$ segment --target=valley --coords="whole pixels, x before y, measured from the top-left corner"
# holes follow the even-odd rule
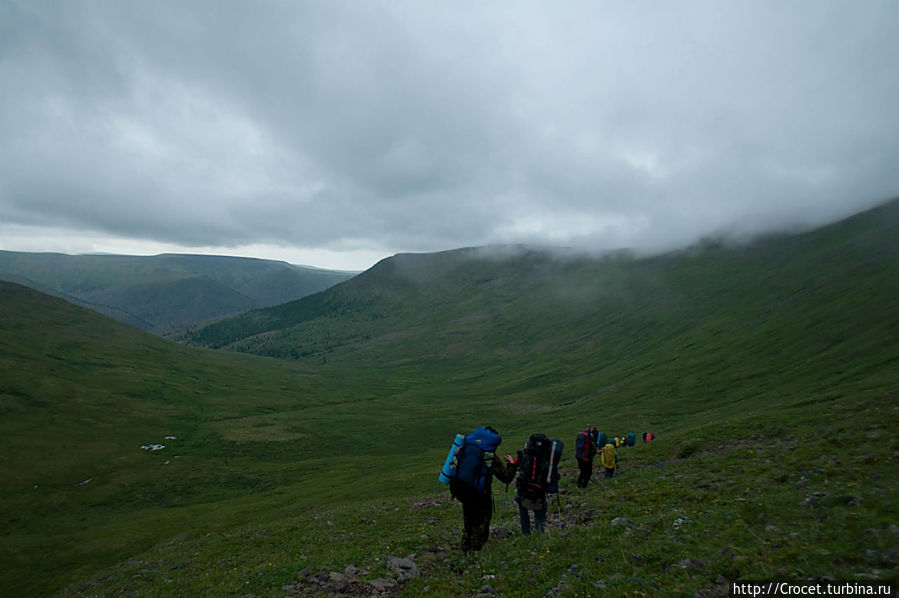
[[[727,583],[737,579],[897,579],[897,429],[899,422],[899,201],[895,201],[816,231],[772,236],[747,243],[712,243],[658,256],[587,256],[525,248],[509,252],[483,248],[390,257],[369,270],[309,296],[184,331],[174,343],[17,284],[0,283],[0,515],[6,523],[0,544],[0,591],[10,595],[325,595],[335,588],[312,578],[319,571],[342,573],[357,590],[377,579],[396,579],[389,595],[470,596],[487,584],[497,596],[606,595],[727,596]],[[565,440],[562,489],[544,536],[520,536],[511,491],[495,486],[497,530],[481,554],[465,557],[458,550],[462,511],[435,477],[453,437],[488,422],[503,434],[502,451],[513,452],[535,431]],[[587,423],[615,435],[654,431],[655,442],[622,449],[620,476],[575,489],[574,434]],[[400,582],[387,564],[391,557],[412,558],[422,574]]]

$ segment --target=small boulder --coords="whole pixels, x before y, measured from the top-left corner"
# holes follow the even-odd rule
[[[386,592],[396,588],[398,584],[395,580],[387,578],[378,578],[373,580],[369,580],[368,583],[374,590],[380,593]]]
[[[687,558],[675,564],[675,567],[683,569],[687,569],[691,571],[700,571],[704,568],[705,564],[703,561],[696,559],[691,558]]]
[[[347,592],[350,588],[350,583],[348,579],[344,574],[336,572],[331,572],[329,575],[329,584],[336,592]]]
[[[420,577],[420,572],[416,564],[412,560],[396,557],[389,557],[387,563],[388,568],[396,573],[398,580],[401,582]]]

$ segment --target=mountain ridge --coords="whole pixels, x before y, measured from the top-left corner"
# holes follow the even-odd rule
[[[294,265],[281,261],[223,256],[177,254],[162,254],[154,256],[100,255],[71,255],[55,253],[31,253],[0,251],[0,279],[20,282],[67,299],[143,329],[159,334],[171,328],[205,322],[253,309],[277,304],[316,292],[352,276],[351,272],[332,271]]]

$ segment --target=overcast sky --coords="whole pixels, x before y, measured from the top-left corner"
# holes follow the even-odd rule
[[[502,243],[537,243],[599,250],[625,247],[653,250],[674,247],[723,230],[754,232],[772,227],[821,224],[899,195],[899,4],[896,0],[596,1],[539,2],[379,1],[0,0],[0,249],[31,251],[150,253],[174,251],[255,256],[331,268],[364,269],[386,255]]]

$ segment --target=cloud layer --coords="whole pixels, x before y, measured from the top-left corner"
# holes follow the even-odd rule
[[[0,226],[41,227],[191,247],[233,247],[263,244],[333,251],[425,251],[504,242],[536,242],[596,249],[670,247],[736,225],[750,232],[775,226],[818,224],[899,194],[899,4],[891,0],[863,2],[599,2],[567,4],[451,2],[110,2],[5,2],[0,13]]]

